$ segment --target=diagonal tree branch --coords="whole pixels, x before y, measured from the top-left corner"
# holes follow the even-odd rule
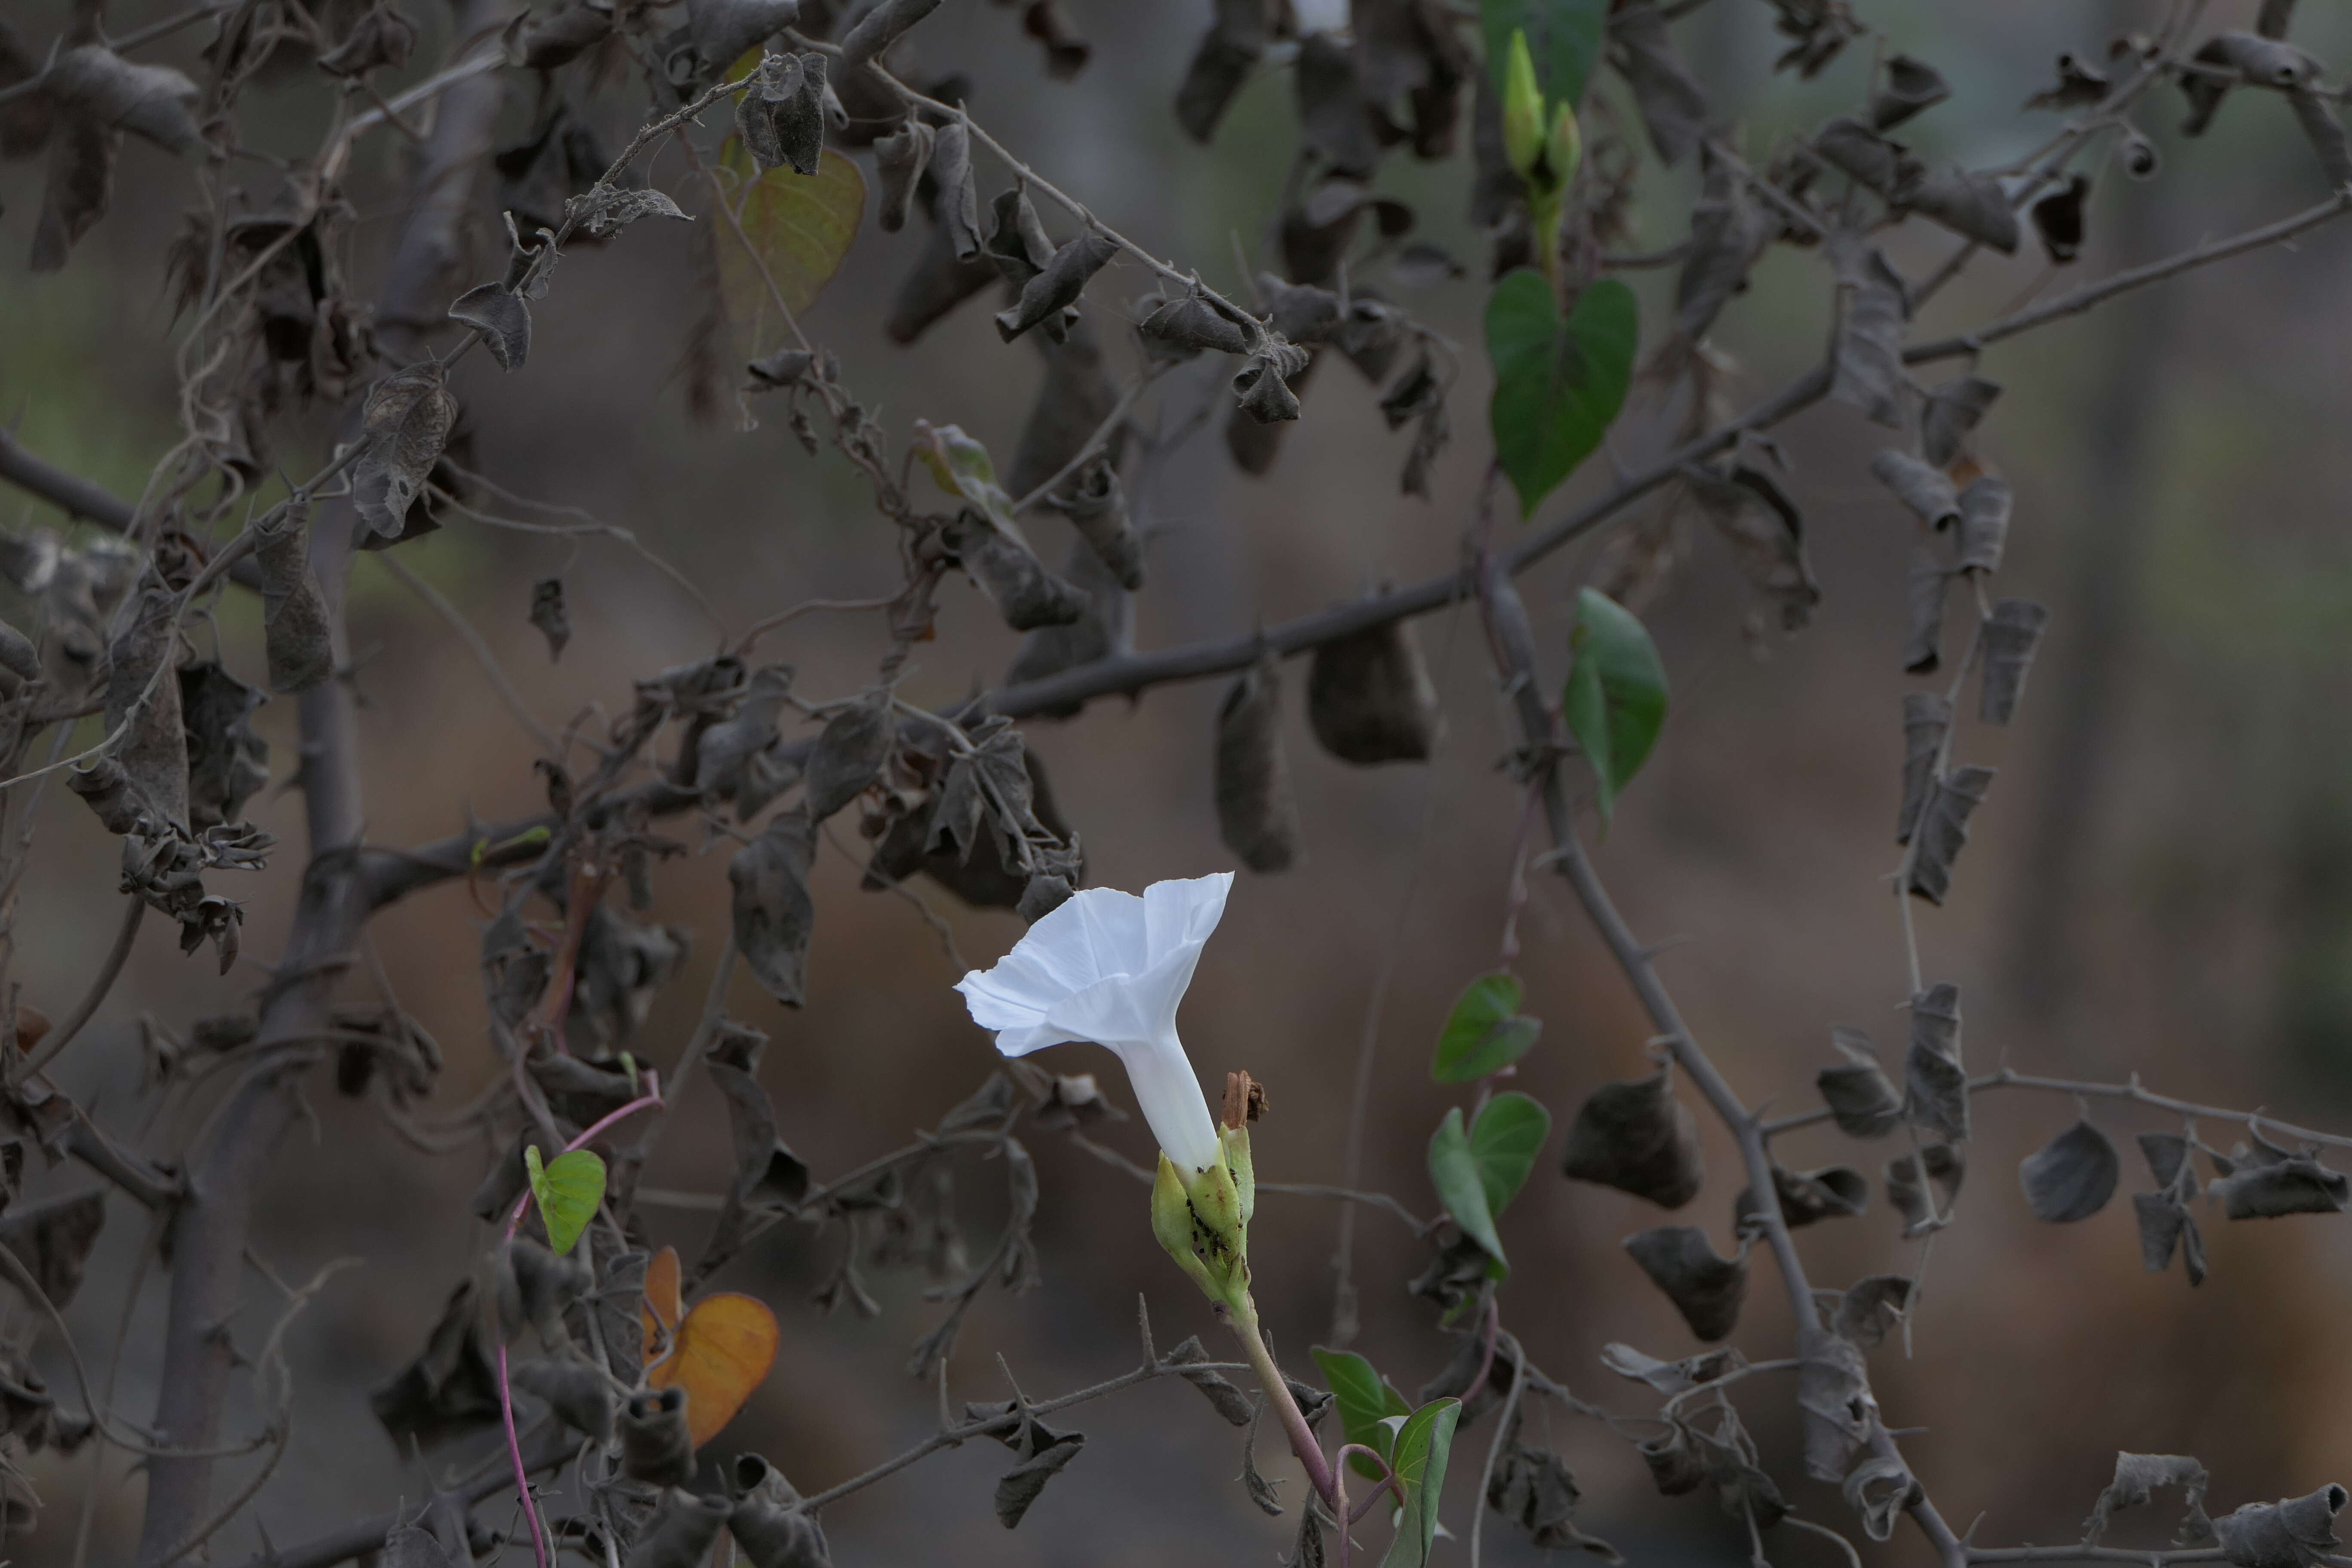
[[[1526,614],[1508,574],[1498,563],[1489,563],[1481,578],[1481,600],[1496,668],[1520,718],[1528,765],[1535,769],[1548,826],[1556,843],[1551,858],[1577,896],[1679,1068],[1686,1074],[1738,1142],[1749,1189],[1759,1195],[1778,1193],[1759,1118],[1747,1108],[1696,1039],[1657,973],[1649,951],[1635,939],[1583,850],[1559,771],[1561,746],[1553,714],[1544,697]],[[1765,1195],[1759,1204],[1759,1215],[1802,1340],[1820,1330],[1820,1310],[1779,1202]],[[1935,1549],[1944,1568],[1965,1568],[1969,1552],[1920,1486],[1914,1485],[1907,1511]],[[1898,1447],[1882,1421],[1870,1420],[1868,1442],[1875,1455],[1904,1465]]]

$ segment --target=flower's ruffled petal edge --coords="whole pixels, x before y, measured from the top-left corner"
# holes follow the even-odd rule
[[[957,984],[976,1024],[996,1032],[999,1052],[1013,1058],[1066,1041],[1097,1041],[1113,1049],[1127,1066],[1139,1108],[1163,1150],[1180,1165],[1195,1172],[1214,1163],[1220,1153],[1215,1129],[1195,1073],[1176,1033],[1174,1015],[1193,975],[1202,948],[1223,917],[1234,873],[1152,883],[1141,898],[1113,889],[1085,889],[1034,923],[1015,948],[989,971],[971,971]]]

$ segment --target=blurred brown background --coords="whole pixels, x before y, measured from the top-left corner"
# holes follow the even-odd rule
[[[1989,353],[2007,389],[1983,434],[2020,493],[2001,591],[2053,605],[2042,666],[2010,732],[1969,729],[1962,758],[2000,768],[1948,910],[1919,912],[1927,977],[1963,984],[1969,1065],[2119,1078],[2137,1070],[2156,1088],[2352,1126],[2352,742],[2345,723],[2352,553],[2343,529],[2350,236],[2325,231],[2127,300]],[[1694,1026],[1750,1100],[1809,1109],[1831,1027],[1899,1037],[1906,988],[1892,871],[1906,524],[1867,476],[1880,433],[1825,405],[1782,431],[1824,595],[1813,627],[1751,658],[1740,632],[1746,590],[1717,539],[1692,552],[1647,613],[1675,682],[1661,747],[1622,807],[1598,864],[1647,939],[1682,938],[1662,964]],[[2351,1375],[2334,1352],[2352,1267],[2343,1223],[2308,1218],[2207,1226],[2212,1277],[2142,1273],[2128,1204],[2063,1230],[2035,1225],[2017,1193],[2014,1161],[2073,1118],[2047,1095],[1987,1097],[1959,1225],[1936,1245],[1916,1340],[1876,1353],[1877,1393],[1957,1527],[1983,1513],[1983,1543],[2069,1539],[2122,1449],[2200,1454],[2219,1510],[2352,1478]],[[1272,1087],[1260,1175],[1334,1181],[1345,1103],[1374,976],[1393,942],[1367,1184],[1433,1210],[1422,1149],[1448,1095],[1426,1079],[1427,1050],[1457,989],[1498,960],[1518,804],[1496,763],[1507,743],[1475,622],[1440,614],[1419,627],[1444,679],[1450,726],[1435,764],[1352,771],[1320,753],[1295,720],[1308,858],[1287,876],[1238,883],[1183,1017],[1196,1062],[1212,1078],[1244,1064]],[[647,226],[567,259],[538,313],[529,367],[511,378],[472,355],[459,384],[482,468],[500,485],[631,529],[701,584],[731,626],[812,595],[865,596],[897,584],[888,530],[829,452],[811,460],[782,427],[780,409],[750,433],[691,422],[673,372],[695,310],[684,226]],[[486,1233],[466,1214],[485,1152],[426,1163],[324,1082],[263,1198],[257,1251],[286,1278],[357,1256],[293,1332],[298,1439],[256,1509],[212,1550],[230,1563],[421,1492],[363,1396],[414,1352]],[[1445,567],[1486,452],[1475,278],[1409,297],[1466,349],[1434,503],[1399,498],[1400,436],[1345,368],[1328,367],[1268,479],[1232,470],[1213,425],[1160,465],[1145,492],[1153,577],[1139,603],[1139,644],[1225,635]],[[1072,0],[1097,52],[1069,84],[1045,83],[1013,12],[956,0],[909,47],[925,68],[969,70],[975,114],[1104,218],[1230,287],[1235,236],[1255,247],[1295,140],[1286,76],[1255,81],[1204,153],[1180,138],[1168,108],[1206,3]],[[1014,1534],[991,1512],[992,1444],[942,1455],[827,1511],[843,1564],[1271,1563],[1291,1521],[1265,1520],[1246,1502],[1238,1438],[1189,1389],[1155,1385],[1071,1414],[1092,1442]],[[793,1146],[822,1177],[904,1142],[990,1070],[989,1044],[949,988],[960,970],[908,906],[822,859],[811,1002],[786,1013],[745,982],[736,1015],[770,1032],[767,1079]],[[0,415],[37,452],[132,495],[170,440],[164,247],[186,196],[187,170],[133,145],[113,210],[61,277],[23,271],[39,172],[0,168]],[[404,551],[481,628],[535,711],[557,724],[590,703],[624,708],[630,679],[711,650],[715,628],[687,597],[611,543],[458,525]],[[1222,1351],[1205,1305],[1149,1240],[1142,1192],[1048,1134],[1031,1140],[1041,1166],[1045,1289],[982,1299],[950,1369],[957,1397],[1062,1392],[1132,1365],[1139,1291],[1164,1347],[1195,1331]],[[370,560],[355,576],[371,837],[397,846],[534,808],[530,747],[448,631]],[[878,1321],[824,1317],[807,1303],[833,1242],[781,1228],[720,1282],[772,1302],[785,1325],[774,1375],[720,1445],[760,1449],[806,1490],[859,1471],[929,1430],[933,1393],[901,1373],[935,1312],[914,1280],[882,1278]],[[2099,179],[2084,259],[2056,278],[2031,246],[1939,297],[1918,324],[1939,336],[2048,290],[2308,205],[2323,193],[2281,105],[2242,93],[2197,142],[2160,88],[2139,118],[2164,147],[2161,174]],[[1094,881],[1128,889],[1229,866],[1211,812],[1206,753],[1220,682],[1163,689],[1027,729],[1086,844]],[[1659,1222],[1635,1201],[1557,1175],[1558,1136],[1505,1226],[1517,1268],[1504,1321],[1578,1391],[1632,1415],[1647,1392],[1616,1383],[1594,1355],[1610,1339],[1667,1357],[1696,1348],[1616,1244]],[[1011,449],[1038,371],[970,305],[909,350],[878,327],[920,237],[867,230],[808,325],[901,440],[918,416]],[[1957,87],[1914,139],[1930,154],[2006,163],[2055,123],[2017,106],[2119,25],[2152,26],[2157,6],[1872,1],[1896,45],[1938,64]],[[229,1011],[262,982],[292,906],[299,804],[270,795],[259,818],[288,842],[248,905],[245,963],[224,980],[151,928],[100,1021],[63,1070],[114,1125],[142,1121],[136,1021]],[[1534,877],[1519,926],[1528,1008],[1547,1023],[1520,1081],[1564,1122],[1586,1091],[1637,1069],[1646,1025],[1565,892]],[[117,922],[115,849],[86,810],[52,790],[22,900],[16,973],[53,1015],[70,1004]],[[376,925],[402,1001],[436,1032],[455,1106],[485,1086],[478,915],[461,886],[418,896]],[[1770,76],[1770,9],[1716,0],[1678,33],[1723,112],[1759,155],[1775,138],[1847,105],[1868,52],[1852,51],[1822,81]],[[1600,1427],[1551,1420],[1587,1491],[1583,1526],[1642,1558],[1739,1561],[1745,1532],[1697,1499],[1667,1503]],[[1719,326],[1743,403],[1814,363],[1830,296],[1818,257],[1778,252]],[[1336,1214],[1329,1203],[1269,1197],[1254,1253],[1268,1326],[1288,1361],[1328,1333]],[[1449,1349],[1404,1287],[1423,1252],[1391,1217],[1361,1219],[1360,1346],[1409,1392]],[[725,921],[724,844],[662,874],[656,915],[695,933],[695,957],[633,1044],[667,1067],[691,1028]],[[953,588],[912,700],[937,704],[995,679],[1013,648],[975,595]],[[768,646],[830,697],[863,686],[879,628],[809,617]],[[110,1342],[143,1224],[120,1205],[69,1317],[94,1357]],[[1885,1206],[1803,1235],[1817,1283],[1910,1266]],[[1418,205],[1423,232],[1476,265],[1462,163],[1384,169],[1383,185]],[[687,1104],[648,1180],[715,1191],[724,1162],[721,1113],[707,1087]],[[36,1536],[9,1544],[16,1562],[66,1562],[91,1461],[42,1458],[33,1476],[48,1507]],[[1794,1500],[1843,1528],[1834,1491],[1797,1480],[1785,1388],[1751,1384],[1746,1405]],[[1549,561],[1524,584],[1548,658],[1563,662],[1566,607],[1594,565],[1591,546]],[[122,1408],[152,1408],[163,1294],[152,1276],[131,1312]],[[123,1555],[143,1484],[115,1454],[104,1461],[96,1559]],[[396,216],[401,150],[378,137],[358,185],[364,252]],[[312,144],[324,95],[305,82],[257,98],[268,146]],[[577,636],[559,666],[525,621],[530,582],[562,570]],[[1690,172],[1651,179],[1637,245],[1682,237]],[[946,910],[963,959],[986,964],[1018,937],[1011,916]],[[1776,1284],[1760,1266],[1740,1340],[1759,1358],[1788,1343]],[[1738,1184],[1728,1145],[1712,1137],[1710,1188],[1685,1215],[1719,1240]],[[2306,4],[2295,40],[2326,60],[2352,59],[2352,22]],[[1784,1151],[1792,1164],[1852,1160],[1874,1173],[1883,1151],[1812,1131]],[[258,668],[250,604],[230,602],[218,626],[233,667]],[[1465,1439],[1446,1523],[1465,1532],[1486,1426]],[[290,704],[261,719],[281,782],[292,770]],[[966,1180],[976,1247],[993,1235],[992,1173]],[[1640,273],[1647,339],[1669,312],[1671,274]],[[1945,251],[1937,234],[1902,237],[1897,264],[1920,276]],[[1131,265],[1096,284],[1099,313],[1149,281]],[[692,1254],[707,1217],[659,1215],[656,1233]],[[2161,1122],[2096,1110],[2145,1185],[2128,1133]],[[63,7],[11,0],[30,37],[51,37]],[[1096,1070],[1126,1100],[1108,1057],[1068,1047],[1062,1070]],[[1776,1560],[1822,1556],[1827,1543],[1783,1532]],[[1209,367],[1173,378],[1167,405],[1181,415]],[[1506,1529],[1487,1536],[1495,1562],[1535,1555]],[[616,145],[637,99],[599,101]],[[1657,445],[1636,416],[1620,426],[1628,457]],[[13,491],[7,526],[57,522]],[[2252,0],[2213,5],[2216,25],[2248,26]],[[119,29],[168,7],[118,0]],[[1139,1121],[1105,1135],[1148,1158]],[[1602,482],[1604,458],[1547,515]],[[258,164],[237,165],[257,201],[270,193]],[[42,1355],[55,1385],[70,1384],[53,1344]]]

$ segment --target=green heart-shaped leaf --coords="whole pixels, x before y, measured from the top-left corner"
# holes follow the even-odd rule
[[[1551,1119],[1544,1105],[1524,1093],[1508,1091],[1496,1095],[1479,1114],[1469,1133],[1468,1145],[1490,1215],[1497,1218],[1523,1186],[1550,1131]]]
[[[1513,31],[1524,31],[1547,103],[1578,103],[1601,52],[1609,0],[1483,0],[1479,10],[1489,69],[1498,99],[1504,90],[1503,74]]]
[[[1397,1422],[1412,1414],[1412,1408],[1365,1357],[1354,1352],[1315,1347],[1310,1352],[1336,1399],[1345,1442],[1364,1444],[1387,1460],[1391,1455]],[[1350,1458],[1359,1474],[1378,1479],[1381,1469],[1360,1455]]]
[[[1507,1264],[1495,1221],[1524,1185],[1550,1129],[1550,1115],[1539,1102],[1522,1093],[1508,1091],[1493,1098],[1466,1130],[1461,1108],[1450,1108],[1431,1141],[1428,1158],[1432,1182],[1447,1211],[1468,1237],[1499,1265]]]
[[[1444,1207],[1465,1234],[1499,1264],[1505,1261],[1485,1187],[1472,1149],[1460,1106],[1450,1108],[1428,1144],[1428,1163],[1432,1182]]]
[[[1497,460],[1517,491],[1525,517],[1598,447],[1626,398],[1639,334],[1637,304],[1632,291],[1617,279],[1604,279],[1585,290],[1563,323],[1550,284],[1534,270],[1519,269],[1500,279],[1490,297],[1486,316],[1486,340],[1495,376],[1489,419]]]
[[[568,1152],[543,1164],[537,1145],[526,1145],[525,1159],[530,1190],[538,1205],[552,1249],[560,1255],[569,1253],[593,1217],[604,1197],[607,1168],[599,1155],[585,1150]]]
[[[1459,1400],[1448,1397],[1423,1406],[1404,1422],[1395,1439],[1392,1467],[1406,1498],[1398,1518],[1396,1533],[1381,1568],[1423,1568],[1428,1560],[1438,1523],[1438,1513],[1452,1442],[1461,1408]]]
[[[1433,1079],[1442,1083],[1473,1082],[1515,1062],[1531,1047],[1541,1033],[1541,1021],[1517,1014],[1523,992],[1520,981],[1507,972],[1497,972],[1475,979],[1456,1001],[1442,1031],[1432,1066]]]
[[[1614,801],[1645,760],[1660,733],[1667,708],[1667,682],[1655,646],[1637,617],[1595,589],[1580,592],[1578,620],[1571,637],[1575,658],[1563,696],[1563,717],[1596,774],[1599,805],[1604,823],[1612,818]]]
[[[782,327],[778,301],[795,317],[805,313],[838,269],[858,232],[866,198],[864,178],[855,162],[831,148],[825,148],[815,176],[802,176],[784,164],[761,174],[738,139],[729,138],[719,162],[737,182],[727,200],[737,216],[734,225],[717,215],[707,220],[719,226],[714,236],[721,293],[729,313],[754,343],[769,342]]]

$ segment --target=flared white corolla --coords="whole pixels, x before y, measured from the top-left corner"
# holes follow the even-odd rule
[[[1126,1065],[1141,1113],[1166,1155],[1187,1178],[1220,1163],[1221,1143],[1197,1077],[1178,1035],[1175,1016],[1204,944],[1222,916],[1234,875],[1228,871],[1199,879],[1152,883],[1140,897],[1110,889],[1084,889],[1034,923],[1017,945],[991,970],[970,972],[958,985],[977,1025],[996,1032],[999,1050],[1014,1058],[1065,1041],[1092,1041],[1111,1048]]]

